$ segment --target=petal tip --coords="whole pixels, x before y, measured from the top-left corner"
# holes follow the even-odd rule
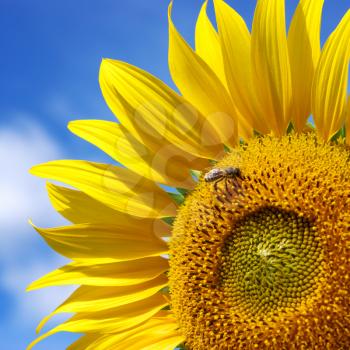
[[[40,171],[38,171],[42,165],[43,164],[40,164],[36,165],[30,168],[29,171],[30,174],[36,176],[38,176],[38,172]]]

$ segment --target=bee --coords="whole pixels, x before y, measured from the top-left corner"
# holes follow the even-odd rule
[[[224,179],[225,179],[225,185],[227,190],[227,179],[229,178],[233,179],[237,177],[241,177],[241,171],[239,168],[235,167],[227,167],[225,168],[215,168],[211,170],[204,175],[204,180],[207,182],[215,182],[214,187],[216,191],[217,189],[217,184]]]

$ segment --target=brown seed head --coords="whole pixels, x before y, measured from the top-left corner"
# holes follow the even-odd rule
[[[240,167],[242,177],[222,180],[216,188],[210,183],[202,181],[180,210],[174,224],[173,237],[171,244],[170,281],[172,306],[187,341],[186,346],[192,350],[226,349],[347,349],[350,342],[350,178],[349,152],[344,146],[325,144],[310,134],[300,136],[292,135],[277,139],[268,137],[256,139],[227,155],[216,167]]]

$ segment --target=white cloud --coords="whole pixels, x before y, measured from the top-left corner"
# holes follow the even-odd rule
[[[14,324],[17,329],[30,328],[34,332],[37,322],[56,307],[67,295],[73,288],[56,288],[28,293],[24,292],[29,283],[65,263],[65,259],[45,248],[37,234],[28,223],[29,217],[40,226],[53,226],[65,223],[52,208],[47,197],[44,180],[35,177],[29,174],[28,169],[36,164],[63,157],[63,151],[47,132],[28,115],[21,113],[8,115],[9,124],[0,126],[0,158],[1,162],[0,181],[0,240],[0,283],[1,289],[13,297],[11,308],[11,317],[8,321]]]
[[[35,280],[49,272],[54,268],[63,265],[66,259],[60,258],[56,258],[47,259],[45,262],[39,258],[35,261],[31,261],[31,263],[26,265],[20,264],[13,264],[9,265],[2,275],[2,286],[5,290],[10,291],[16,302],[11,313],[11,317],[8,321],[15,323],[21,320],[21,326],[24,327],[26,326],[31,327],[34,334],[34,328],[39,321],[58,306],[62,302],[66,299],[69,294],[76,288],[72,286],[56,287],[51,287],[46,289],[42,289],[29,292],[25,292],[26,287]],[[31,316],[23,318],[23,315]]]
[[[0,183],[1,202],[0,215],[1,238],[0,255],[3,257],[8,254],[12,254],[12,248],[21,249],[30,236],[28,233],[28,219],[31,218],[40,225],[52,223],[57,223],[59,217],[50,206],[45,189],[45,182],[29,174],[29,170],[33,165],[62,157],[62,152],[59,146],[50,137],[47,133],[41,126],[34,122],[26,115],[17,113],[14,117],[13,114],[8,120],[14,120],[11,124],[0,127],[0,156],[1,162]],[[18,245],[20,239],[22,244]]]

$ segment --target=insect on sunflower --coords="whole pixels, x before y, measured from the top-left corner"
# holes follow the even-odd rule
[[[301,0],[298,5],[286,35],[284,0],[257,0],[251,33],[239,14],[222,0],[214,0],[217,32],[207,15],[205,1],[198,17],[194,50],[184,41],[171,20],[171,4],[169,8],[169,68],[180,95],[145,71],[120,61],[103,60],[100,72],[100,84],[104,98],[121,123],[93,120],[74,121],[69,124],[69,130],[105,151],[125,167],[81,161],[55,161],[33,167],[32,174],[66,183],[75,189],[48,184],[48,192],[54,208],[71,222],[71,226],[36,229],[53,249],[73,261],[33,283],[28,289],[70,284],[79,286],[71,296],[40,324],[39,331],[51,315],[63,312],[75,313],[72,317],[35,340],[29,348],[44,338],[59,331],[84,333],[69,349],[148,349],[171,350],[178,346],[192,350],[225,349],[348,349],[350,342],[350,250],[350,192],[349,135],[350,107],[347,95],[348,64],[350,52],[350,10],[320,49],[320,32],[323,0]],[[314,125],[306,122],[313,115]]]

